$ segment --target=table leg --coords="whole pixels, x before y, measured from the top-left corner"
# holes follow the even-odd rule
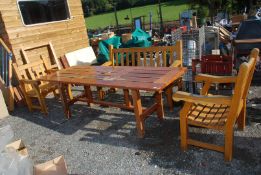
[[[103,100],[105,97],[105,93],[102,88],[103,87],[97,87],[98,96],[99,100]]]
[[[67,86],[67,93],[70,100],[74,99],[73,98],[72,91],[72,86],[73,85],[69,84]]]
[[[124,91],[124,101],[126,106],[129,107],[131,106],[131,104],[129,96],[129,90],[127,89],[122,90]]]
[[[162,121],[163,121],[164,116],[163,103],[162,96],[162,92],[156,92],[155,95],[156,102],[158,107],[157,108],[157,115],[159,120]]]
[[[92,91],[91,90],[90,86],[84,86],[85,93],[87,100],[87,105],[90,106],[90,105],[93,101]]]
[[[173,112],[173,99],[172,98],[173,94],[173,90],[171,89],[173,89],[173,85],[170,85],[165,91],[167,97],[167,101],[171,112],[172,110]]]
[[[60,83],[58,86],[60,94],[61,101],[64,109],[64,113],[67,118],[69,119],[71,116],[71,110],[70,112],[67,96],[70,96],[67,91],[68,91],[68,85],[63,85],[65,84]]]
[[[139,90],[131,90],[133,102],[134,109],[136,121],[136,125],[138,133],[138,136],[142,138],[144,137],[145,131],[144,120],[141,115],[142,115],[142,108],[140,95]]]

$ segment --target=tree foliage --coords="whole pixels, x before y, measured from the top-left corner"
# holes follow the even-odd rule
[[[229,14],[238,13],[243,13],[246,8],[247,11],[245,12],[249,12],[253,6],[253,5],[257,4],[260,0],[192,0],[192,8],[200,10],[199,9],[203,6],[209,8],[211,14],[209,15],[214,16],[220,10],[228,12]]]
[[[226,11],[230,13],[241,13],[244,9],[246,6],[248,10],[254,5],[258,2],[260,2],[260,0],[162,0],[160,1],[163,2],[171,1],[174,3],[186,3],[189,1],[191,2],[193,8],[202,10],[199,6],[203,6],[209,9],[209,14],[210,16],[214,16],[219,10]],[[130,8],[137,6],[141,6],[150,4],[154,4],[158,3],[158,0],[82,0],[82,4],[85,17],[86,16],[90,16],[94,14],[98,14],[106,12],[109,12],[113,10],[114,5],[116,5],[117,10],[125,9]],[[207,12],[202,12],[205,13]]]
[[[150,4],[154,4],[158,3],[158,0],[81,0],[82,2],[83,9],[85,17],[86,16],[90,16],[94,14],[98,14],[106,12],[109,12],[113,10],[114,5],[116,5],[116,7],[118,10],[130,8],[137,6],[141,6]],[[173,1],[174,0],[160,0],[163,2],[169,1]],[[176,0],[174,1],[179,1],[182,2],[182,0]],[[183,2],[188,1],[190,0],[183,0]]]

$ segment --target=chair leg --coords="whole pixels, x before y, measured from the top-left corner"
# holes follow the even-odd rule
[[[187,117],[186,119],[187,115],[187,114],[191,105],[190,103],[185,103],[185,104],[180,113],[180,126],[181,142],[181,149],[182,151],[186,151],[188,148],[188,142],[187,144],[188,137],[188,128]]]
[[[25,99],[27,104],[27,106],[30,112],[32,112],[33,108],[32,107],[32,102],[31,98],[25,95]]]
[[[182,151],[186,151],[188,148],[187,140],[188,138],[188,130],[187,121],[185,117],[180,117],[184,119],[180,119],[180,125],[181,141],[181,149]]]
[[[233,148],[233,128],[229,128],[226,130],[225,137],[225,148],[224,157],[225,161],[230,161],[232,160]]]
[[[41,108],[41,110],[46,116],[48,113],[47,107],[45,102],[45,98],[41,97],[38,98]]]
[[[245,129],[246,117],[246,101],[244,98],[243,106],[238,118],[237,122],[238,126],[238,129],[243,131]]]

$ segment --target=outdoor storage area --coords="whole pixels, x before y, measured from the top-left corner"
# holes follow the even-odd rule
[[[147,0],[138,1],[84,0],[8,0],[0,2],[0,175],[44,175],[133,174],[261,174],[261,34],[261,4],[260,0],[240,1],[224,0],[220,1],[170,0],[152,2]],[[97,28],[89,27],[88,21]],[[171,12],[168,17],[163,15]]]

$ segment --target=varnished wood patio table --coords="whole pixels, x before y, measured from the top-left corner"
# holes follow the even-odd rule
[[[61,70],[46,76],[42,77],[38,80],[54,82],[58,83],[62,102],[63,103],[65,115],[69,118],[71,114],[69,106],[81,99],[78,97],[73,97],[67,87],[71,84],[84,85],[84,95],[88,105],[92,103],[108,106],[112,106],[130,110],[134,110],[136,121],[137,130],[140,137],[143,137],[145,133],[144,123],[146,118],[152,113],[156,111],[159,119],[162,120],[164,115],[162,100],[162,91],[168,88],[172,88],[172,84],[186,72],[186,68],[160,67],[140,67],[118,66],[114,67],[100,66],[76,66]],[[117,88],[124,90],[124,104],[115,103],[102,101],[103,100],[94,99],[92,93],[90,86]],[[150,91],[155,92],[155,102],[153,105],[146,109],[142,107],[140,95],[140,90]],[[129,89],[131,92],[133,103],[132,105],[129,96]]]

